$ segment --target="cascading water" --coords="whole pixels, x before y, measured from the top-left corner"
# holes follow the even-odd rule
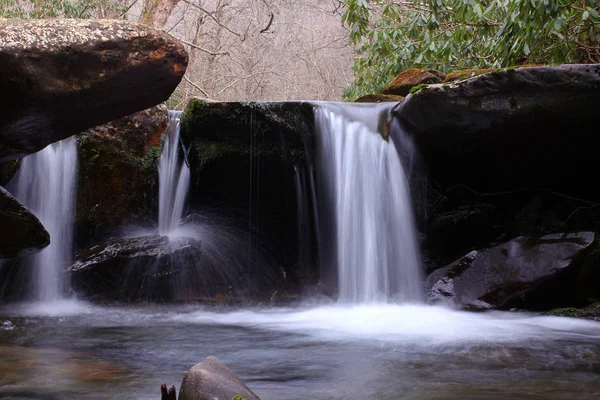
[[[167,235],[172,233],[179,225],[182,215],[186,196],[189,189],[190,173],[189,167],[183,158],[179,156],[180,140],[180,123],[181,111],[169,111],[169,122],[167,136],[159,162],[159,218],[158,229],[160,235]]]
[[[337,265],[339,300],[344,303],[358,303],[388,301],[418,301],[422,300],[420,265],[409,187],[400,158],[391,137],[386,141],[376,130],[389,112],[390,106],[369,107],[327,103],[315,107],[317,134],[317,169],[320,180],[320,197],[319,212],[322,230],[327,232],[336,249],[328,261]]]
[[[25,257],[21,261],[31,267],[33,274],[28,280],[27,294],[34,300],[43,301],[58,300],[65,297],[69,286],[68,276],[63,271],[71,264],[73,241],[73,227],[75,208],[77,168],[78,163],[76,138],[72,137],[53,144],[34,154],[23,158],[19,170],[6,188],[38,217],[50,235],[51,243],[41,251],[33,255]]]

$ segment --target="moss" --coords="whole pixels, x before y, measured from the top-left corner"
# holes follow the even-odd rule
[[[509,104],[512,111],[518,107],[517,101],[515,97],[510,97],[509,100]]]
[[[144,169],[150,168],[154,168],[161,154],[161,148],[158,146],[151,146],[143,157],[132,157],[133,161]]]
[[[568,317],[579,318],[583,317],[583,314],[581,310],[574,308],[556,308],[558,309],[554,309],[547,312],[546,315],[551,316],[557,316]]]
[[[409,92],[410,94],[414,94],[424,88],[428,86],[428,84],[423,83],[412,87],[411,88]]]

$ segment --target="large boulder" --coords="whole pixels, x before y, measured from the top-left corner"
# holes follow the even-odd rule
[[[565,293],[559,293],[561,285],[566,286],[572,282],[572,277],[581,276],[579,270],[594,247],[595,234],[591,232],[546,235],[540,238],[528,237],[519,237],[503,244],[481,251],[473,251],[451,264],[432,273],[426,280],[428,300],[434,303],[441,303],[457,308],[475,310],[496,308],[501,309],[520,307],[531,309],[548,309],[562,305],[569,300]]]
[[[179,395],[179,400],[229,400],[242,398],[248,400],[260,400],[258,396],[251,391],[241,380],[216,357],[210,356],[192,367],[187,373],[183,379]]]
[[[187,54],[180,44],[164,32],[127,21],[103,20],[44,19],[40,20],[0,20],[0,140],[0,160],[16,159],[37,151],[52,143],[90,128],[153,106],[167,99],[181,80],[188,62]]]
[[[157,166],[161,151],[161,139],[165,133],[168,125],[168,111],[153,107],[91,129],[77,136],[79,156],[79,168],[77,192],[76,237],[79,245],[85,245],[100,240],[129,224],[147,225],[156,218],[158,195],[158,171]]]
[[[439,71],[431,69],[426,69],[410,68],[403,71],[382,91],[382,94],[387,95],[407,96],[413,87],[421,85],[441,83],[446,78],[445,74]]]
[[[35,215],[34,215],[23,205],[14,198],[10,193],[0,186],[0,221],[2,221],[2,229],[0,229],[0,258],[8,258],[25,255],[36,252],[50,244],[50,239],[49,234]]]
[[[597,113],[600,108],[600,65],[562,65],[549,67],[527,67],[494,71],[454,83],[430,85],[408,96],[394,112],[413,134],[426,163],[430,177],[446,189],[461,183],[481,193],[511,190],[522,188],[540,188],[587,198],[600,199],[600,188],[589,183],[589,175],[598,171],[597,150],[600,146],[600,136],[594,131],[598,120]]]

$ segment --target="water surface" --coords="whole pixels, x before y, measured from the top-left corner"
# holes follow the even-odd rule
[[[104,307],[65,301],[56,303],[9,305],[0,310],[0,399],[112,399],[116,398],[141,399],[159,398],[160,383],[179,385],[184,374],[195,363],[210,355],[219,357],[264,400],[338,399],[600,399],[600,322],[516,313],[467,313],[426,306],[370,305],[355,306],[315,305],[296,308],[217,309],[198,306],[169,306],[147,305]]]

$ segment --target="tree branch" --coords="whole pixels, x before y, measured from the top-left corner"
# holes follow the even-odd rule
[[[212,13],[200,6],[191,2],[192,1],[186,0],[181,0],[184,2],[189,5],[198,9],[203,12],[207,15],[216,23],[223,28],[229,32],[239,37],[241,41],[245,41],[245,36],[232,30],[226,26],[221,23]]]
[[[210,97],[206,91],[204,90],[199,86],[193,82],[184,75],[183,77],[186,82],[187,82],[202,93],[205,97],[210,98]]]
[[[264,29],[260,30],[260,33],[264,33],[268,31],[270,28],[274,18],[274,15],[271,11],[270,15],[270,19],[267,25]]]
[[[229,53],[227,52],[214,52],[210,50],[206,49],[195,44],[184,40],[183,39],[179,39],[179,41],[185,44],[202,51],[206,53],[214,56],[223,55],[229,55]]]

